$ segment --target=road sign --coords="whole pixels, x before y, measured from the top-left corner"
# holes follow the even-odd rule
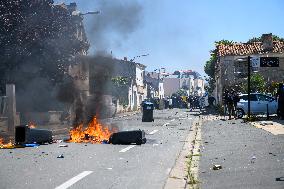
[[[279,67],[279,57],[261,57],[260,60],[260,67]]]
[[[251,57],[250,63],[251,61],[251,67],[256,68],[256,67],[260,67],[260,57]]]

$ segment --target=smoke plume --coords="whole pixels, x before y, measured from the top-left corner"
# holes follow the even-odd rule
[[[98,9],[101,13],[93,17],[91,22],[92,26],[88,32],[89,40],[95,51],[94,55],[95,54],[102,54],[102,52],[109,52],[111,47],[118,47],[122,46],[123,42],[128,39],[129,35],[131,34],[139,27],[142,14],[142,6],[135,0],[116,0],[112,1],[98,0]]]

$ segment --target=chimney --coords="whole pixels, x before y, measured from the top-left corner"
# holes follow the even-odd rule
[[[269,51],[273,51],[273,42],[272,33],[268,33],[270,34],[263,34],[262,37],[262,41],[263,49],[265,52]]]

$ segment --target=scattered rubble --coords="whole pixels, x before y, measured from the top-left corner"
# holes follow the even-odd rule
[[[62,154],[58,156],[56,157],[58,158],[64,158],[64,155]]]
[[[68,145],[66,144],[63,144],[59,145],[59,147],[68,147]]]
[[[222,169],[222,166],[217,164],[215,166],[214,164],[212,169],[214,170],[218,170]]]
[[[252,164],[255,163],[256,157],[254,154],[251,158],[251,162]]]

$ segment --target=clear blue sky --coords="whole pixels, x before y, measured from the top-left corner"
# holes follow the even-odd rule
[[[85,17],[85,25],[88,37],[92,38],[94,26],[92,27],[93,19],[104,19],[101,17],[108,17],[107,12],[97,4],[99,1],[103,1],[109,4],[120,2],[120,6],[129,3],[136,2],[141,8],[136,25],[132,25],[133,29],[125,36],[121,36],[122,30],[117,34],[109,32],[109,37],[102,37],[103,40],[108,40],[107,45],[107,51],[112,51],[114,56],[121,58],[125,56],[131,58],[137,55],[149,53],[149,56],[137,59],[137,61],[147,66],[146,70],[151,71],[160,67],[164,67],[169,71],[184,69],[190,69],[195,70],[204,75],[203,67],[206,61],[209,57],[209,51],[214,48],[214,41],[225,39],[241,42],[246,42],[249,38],[262,36],[260,35],[264,33],[272,33],[284,38],[284,27],[283,23],[284,13],[284,0],[191,0],[60,0],[54,2],[76,2],[80,11],[85,12],[91,10],[101,10],[101,15],[89,15]],[[116,11],[112,19],[126,19],[123,16],[120,18],[119,14],[125,14],[125,9],[120,11]],[[110,24],[109,29],[114,29],[120,25]],[[94,46],[95,41],[90,40],[92,47]],[[96,49],[91,48],[90,53],[94,53]],[[134,13],[128,15],[131,18]],[[108,26],[107,21],[104,25]]]

